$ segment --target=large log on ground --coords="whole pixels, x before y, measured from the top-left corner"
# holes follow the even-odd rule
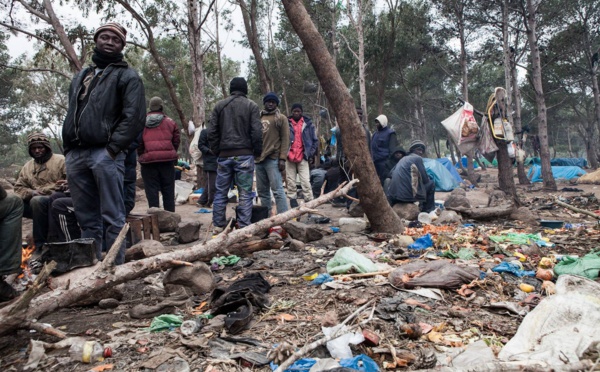
[[[314,208],[334,198],[344,195],[357,180],[353,180],[333,191],[309,202],[300,207],[258,222],[241,229],[233,231],[229,233],[225,232],[205,243],[144,259],[114,266],[114,258],[116,254],[116,244],[107,255],[104,261],[91,268],[86,268],[65,274],[60,281],[66,285],[59,285],[52,290],[32,299],[28,307],[15,310],[15,304],[24,304],[17,301],[0,309],[0,336],[4,335],[20,328],[26,327],[28,320],[37,319],[57,309],[66,307],[96,293],[113,287],[122,283],[168,269],[179,264],[180,261],[193,262],[207,258],[224,251],[233,244],[238,243],[273,226],[280,225],[286,221],[309,212]]]
[[[494,219],[500,217],[506,217],[510,216],[512,212],[517,208],[512,204],[506,204],[495,207],[475,208],[453,207],[448,207],[447,209],[455,211],[469,218],[477,220],[485,220]]]

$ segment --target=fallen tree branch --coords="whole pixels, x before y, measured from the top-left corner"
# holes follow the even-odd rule
[[[555,199],[555,203],[565,208],[569,209],[578,213],[584,214],[600,220],[600,215],[598,215],[590,211],[578,208],[566,203],[562,202],[557,199]]]
[[[297,208],[250,225],[244,228],[233,231],[228,234],[220,234],[205,244],[200,244],[114,267],[114,272],[108,272],[101,270],[101,263],[94,266],[75,270],[56,278],[53,282],[57,288],[32,299],[28,307],[16,309],[15,304],[10,304],[0,310],[0,336],[26,326],[29,319],[39,319],[43,316],[58,309],[69,306],[85,298],[123,283],[174,267],[173,261],[182,261],[193,262],[205,259],[224,251],[233,244],[241,242],[249,235],[257,234],[291,219],[301,216],[305,212]],[[353,180],[347,184],[342,184],[335,190],[305,204],[305,208],[314,208],[326,202],[347,192],[358,180]],[[70,283],[68,289],[65,288],[66,283]]]
[[[305,355],[311,351],[333,339],[334,339],[340,336],[339,332],[343,327],[346,324],[368,307],[374,300],[371,300],[365,304],[351,314],[339,325],[339,329],[328,336],[325,336],[318,340],[306,345],[295,352],[286,360],[280,364],[274,372],[283,372],[297,360],[301,358]],[[369,319],[346,329],[347,332],[353,331],[356,328],[372,319],[373,311],[372,311]]]
[[[392,271],[393,270],[385,270],[387,271],[382,271],[366,273],[347,274],[343,274],[335,275],[332,277],[341,279],[346,278],[362,278],[371,277],[379,275],[385,276],[389,275]]]
[[[63,332],[47,324],[32,321],[26,324],[26,328],[28,328],[36,331],[42,333],[53,336],[57,338],[63,339],[67,338],[67,335]]]
[[[472,219],[479,220],[494,219],[494,218],[510,216],[515,209],[515,206],[512,204],[507,204],[494,207],[477,208],[453,207],[446,207],[446,209],[455,211]]]
[[[115,265],[115,261],[120,250],[122,244],[125,239],[130,226],[129,223],[125,223],[110,249],[102,262],[101,270],[105,271],[113,269]]]

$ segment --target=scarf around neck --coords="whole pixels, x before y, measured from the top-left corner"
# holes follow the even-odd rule
[[[109,65],[115,63],[121,62],[123,59],[123,53],[112,54],[108,54],[101,51],[95,47],[94,52],[92,56],[92,60],[98,68],[103,69]]]

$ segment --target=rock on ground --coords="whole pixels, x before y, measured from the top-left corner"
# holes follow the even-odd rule
[[[534,225],[538,225],[538,216],[535,215],[529,208],[525,207],[521,207],[517,209],[510,215],[510,218],[516,220],[521,221],[528,224]]]
[[[420,212],[418,205],[414,203],[396,203],[392,208],[399,218],[412,221],[417,219]]]
[[[179,239],[179,243],[183,244],[195,241],[199,239],[199,234],[201,225],[200,221],[196,220],[184,220],[178,224]]]
[[[500,190],[495,190],[490,193],[490,195],[488,201],[488,207],[495,207],[512,203],[512,200],[508,199],[506,193]]]
[[[458,207],[471,208],[471,205],[466,195],[466,191],[460,188],[456,188],[458,189],[453,190],[444,203],[445,208],[454,208]]]
[[[214,278],[209,266],[202,262],[197,262],[192,266],[182,266],[170,269],[165,276],[163,280],[163,285],[182,285],[191,289],[196,295],[201,295],[212,290],[214,286]]]
[[[434,223],[434,225],[448,225],[452,224],[461,223],[462,221],[462,216],[457,213],[454,211],[447,210],[443,210],[438,218]]]
[[[181,221],[181,216],[177,213],[164,210],[160,208],[149,208],[147,212],[149,214],[158,214],[158,225],[160,233],[169,232],[173,232],[177,231],[178,226]]]
[[[306,224],[300,222],[294,221],[289,221],[283,224],[284,229],[292,238],[300,241],[306,243],[313,241],[319,240],[323,238],[323,232],[316,228]]]

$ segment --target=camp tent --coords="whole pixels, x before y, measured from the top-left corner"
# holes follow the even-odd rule
[[[427,159],[423,159],[424,163],[427,173],[431,179],[435,181],[435,191],[451,191],[458,187],[459,187],[459,183],[450,172],[446,168],[446,167],[439,162],[433,159]]]
[[[463,182],[463,180],[458,172],[456,167],[452,164],[451,160],[447,158],[437,158],[436,160],[442,164],[451,174],[455,180],[459,183]]]
[[[586,174],[586,171],[579,167],[575,166],[551,166],[552,173],[555,180],[570,180],[581,176]],[[528,174],[528,178],[533,182],[542,182],[543,180],[541,172],[541,166],[537,165],[533,165],[529,170]]]

